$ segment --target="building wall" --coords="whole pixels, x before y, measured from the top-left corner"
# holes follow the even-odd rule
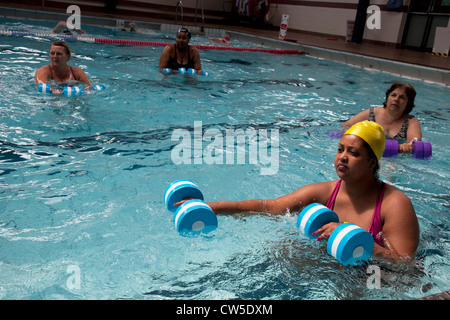
[[[282,14],[289,14],[288,35],[289,29],[332,36],[345,37],[347,33],[347,21],[350,20],[354,22],[358,4],[358,0],[334,0],[314,1],[274,0],[271,5],[271,8],[267,16],[268,22],[276,26],[280,24]],[[406,11],[400,12],[395,12],[389,11],[386,7],[387,0],[372,0],[370,5],[377,5],[380,9],[381,18],[380,29],[369,30],[366,26],[364,33],[364,40],[389,43],[400,43],[407,15]],[[404,6],[409,4],[409,0],[405,0]]]
[[[294,30],[322,35],[330,37],[340,37],[345,38],[347,34],[347,21],[354,21],[359,0],[270,0],[270,10],[266,17],[266,22],[279,28],[282,14],[289,14],[288,36],[290,31]],[[115,12],[137,17],[175,19],[177,0],[71,0],[70,4],[75,4],[80,6],[83,10],[104,12],[105,8],[112,5],[116,8]],[[384,43],[399,44],[401,40],[407,15],[406,9],[411,0],[403,0],[404,8],[403,12],[391,12],[386,7],[387,0],[372,0],[370,5],[377,5],[381,11],[381,29],[370,30],[365,28],[363,40]],[[222,21],[230,16],[233,2],[242,0],[182,0],[184,17],[194,19],[196,4],[200,5],[203,1],[205,21],[215,22]],[[66,8],[69,2],[65,0],[20,0],[25,4],[42,5],[43,3],[45,7]],[[197,19],[200,19],[200,11],[198,11]]]

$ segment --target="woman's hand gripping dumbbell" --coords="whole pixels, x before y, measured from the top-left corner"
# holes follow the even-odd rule
[[[374,245],[374,240],[371,234],[356,225],[352,223],[343,223],[339,224],[339,220],[336,213],[319,203],[313,203],[304,208],[299,215],[297,221],[297,226],[299,230],[311,239],[315,239],[320,240],[329,237],[327,245],[327,252],[344,265],[357,265],[364,261],[369,259],[372,253]],[[328,224],[335,224],[338,226],[331,232],[326,232]],[[316,238],[318,233],[322,234]]]
[[[382,156],[388,158],[393,158],[397,157],[398,153],[412,153],[413,158],[426,160],[432,157],[432,148],[430,142],[420,141],[414,141],[410,144],[405,144],[399,145],[398,140],[386,140],[385,145],[385,150]]]

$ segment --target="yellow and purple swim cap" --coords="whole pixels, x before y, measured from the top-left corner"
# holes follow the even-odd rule
[[[343,135],[351,134],[359,137],[365,141],[371,148],[378,160],[382,157],[385,147],[385,135],[383,127],[372,121],[366,121],[359,122],[350,127]]]

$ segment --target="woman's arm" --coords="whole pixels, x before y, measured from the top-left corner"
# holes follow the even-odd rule
[[[356,123],[369,119],[369,115],[370,109],[367,109],[354,116],[342,124],[343,129],[346,130]]]
[[[407,143],[399,146],[399,152],[404,153],[411,153],[413,152],[413,148],[411,143],[415,140],[420,141],[422,140],[422,135],[420,123],[418,119],[414,117],[414,118],[410,119],[407,132]]]
[[[382,258],[397,262],[406,261],[413,259],[419,243],[419,226],[416,214],[410,199],[402,192],[394,187],[388,186],[383,200],[381,216],[385,218],[382,229],[385,247],[384,248],[376,244],[374,248],[373,255]]]
[[[173,49],[173,45],[167,45],[163,50],[163,51],[160,57],[159,66],[160,69],[168,68],[170,60],[172,55]]]
[[[305,186],[289,194],[274,199],[266,200],[257,199],[253,200],[235,201],[222,201],[210,202],[208,203],[213,211],[217,214],[232,214],[246,212],[263,212],[273,214],[275,215],[290,212],[296,212],[302,210],[303,208],[311,203],[316,202],[324,204],[327,200],[332,191],[333,182],[324,182]]]
[[[83,82],[90,86],[92,84],[89,79],[86,73],[80,68],[76,67],[72,67],[72,68],[74,71],[75,76],[77,81]]]
[[[43,66],[38,69],[35,74],[35,83],[36,87],[37,87],[39,83],[47,83],[50,78],[50,73],[48,69],[48,66]]]
[[[196,73],[201,73],[202,71],[201,63],[200,59],[200,55],[198,49],[193,46],[190,46],[191,50],[191,54],[194,64],[194,69],[198,72]]]

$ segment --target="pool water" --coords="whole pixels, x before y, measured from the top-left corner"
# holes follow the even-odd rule
[[[448,290],[450,284],[449,169],[449,88],[299,55],[277,55],[264,53],[205,50],[200,52],[203,69],[211,73],[209,77],[160,74],[157,66],[162,47],[139,47],[69,42],[72,52],[71,64],[85,69],[92,82],[105,85],[106,90],[72,98],[42,95],[35,92],[34,74],[38,67],[49,63],[48,50],[52,39],[34,36],[20,37],[0,36],[0,78],[2,91],[0,105],[0,299],[412,299]],[[278,197],[309,183],[336,179],[333,162],[338,140],[329,137],[330,131],[339,129],[341,123],[367,107],[381,105],[386,90],[394,80],[414,84],[418,93],[413,114],[420,119],[425,140],[433,145],[433,155],[430,161],[416,160],[407,155],[381,161],[380,177],[406,193],[413,202],[420,224],[421,238],[415,267],[397,266],[374,261],[360,267],[344,267],[326,253],[326,246],[300,235],[296,227],[296,212],[274,217],[262,214],[218,217],[219,228],[203,236],[181,236],[175,231],[171,214],[164,208],[163,193],[172,181],[183,178],[193,180],[200,186],[207,201]],[[100,36],[170,42],[174,36],[150,31],[143,34],[122,33],[105,28],[85,26],[86,31]],[[268,174],[260,174],[269,165],[261,158],[251,164],[248,149],[256,143],[262,146],[266,138],[269,154],[278,151],[278,166]],[[234,147],[246,150],[245,162],[207,162],[206,152],[213,141],[222,141],[224,146],[213,151],[219,159]],[[50,30],[50,23],[2,18],[2,30]],[[190,133],[193,150],[187,163],[175,164],[173,151],[180,143],[179,131]],[[253,132],[249,142],[228,145],[225,141],[227,130]],[[368,265],[381,268],[381,284],[371,289]],[[204,140],[196,144],[194,132],[200,125]],[[190,43],[211,44],[203,37],[194,35]],[[255,45],[233,40],[234,45],[246,47]],[[277,150],[272,143],[274,133],[279,134]]]

